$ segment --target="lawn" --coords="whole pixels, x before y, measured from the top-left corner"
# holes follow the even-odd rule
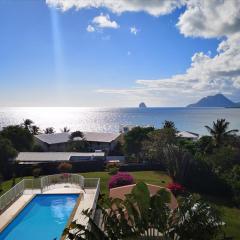
[[[226,222],[226,232],[228,236],[234,237],[234,240],[240,240],[240,209],[235,208],[230,206],[225,202],[215,198],[210,198],[210,202],[212,203],[219,209],[223,216],[223,221]],[[141,171],[137,172],[129,172],[134,178],[136,182],[143,181],[147,183],[154,184],[162,186],[166,186],[171,180],[164,172],[156,171]],[[81,173],[84,177],[95,178],[101,178],[101,193],[108,194],[108,182],[111,176],[106,172],[90,172],[88,173]],[[4,192],[11,188],[12,184],[12,180],[8,180],[10,181],[5,181],[2,185]],[[16,183],[22,179],[20,178],[16,178]],[[4,193],[1,191],[0,195]]]
[[[158,171],[141,171],[137,172],[129,172],[134,178],[136,182],[138,182],[143,181],[150,184],[154,184],[162,186],[166,186],[171,180],[170,179],[165,173]],[[95,178],[97,178],[96,177],[101,179],[100,183],[101,187],[101,193],[106,194],[108,194],[108,182],[111,176],[106,172],[90,172],[88,173],[81,173],[84,177]]]

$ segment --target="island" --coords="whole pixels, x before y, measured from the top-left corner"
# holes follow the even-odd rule
[[[139,105],[139,108],[147,108],[146,104],[143,102],[142,101]]]
[[[189,108],[196,107],[219,107],[232,108],[239,107],[240,105],[239,103],[236,103],[232,101],[226,97],[222,94],[221,95],[220,93],[213,96],[208,96],[201,99],[197,102],[193,104],[188,105],[187,107],[191,107]]]

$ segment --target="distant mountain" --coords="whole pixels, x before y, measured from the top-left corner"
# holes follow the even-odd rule
[[[201,99],[196,103],[188,105],[187,107],[240,107],[240,103],[235,103],[226,97],[222,94],[215,94],[217,95],[205,97]]]
[[[147,107],[145,103],[143,102],[142,101],[139,105],[139,108],[146,108]]]

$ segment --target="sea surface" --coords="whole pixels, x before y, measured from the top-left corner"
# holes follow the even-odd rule
[[[161,127],[164,120],[170,120],[175,122],[176,127],[180,130],[192,131],[201,134],[206,134],[205,125],[211,126],[213,121],[217,120],[219,118],[224,118],[231,123],[230,127],[240,129],[240,108],[177,108],[148,108],[144,109],[136,108],[80,108],[76,107],[72,108],[67,107],[61,108],[54,108],[50,107],[40,108],[32,108],[28,107],[22,108],[10,108],[0,107],[0,128],[13,124],[19,124],[23,122],[23,120],[29,118],[42,129],[53,126],[56,132],[60,132],[62,128],[66,126],[73,131],[77,130],[84,131],[107,132],[119,132],[120,126],[123,125],[150,125],[156,127]]]

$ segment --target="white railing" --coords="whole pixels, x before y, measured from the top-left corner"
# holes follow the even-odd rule
[[[25,187],[25,182],[23,179],[22,181],[16,184],[15,186],[5,193],[0,197],[0,213],[3,210],[17,198],[21,196],[23,194]]]
[[[96,189],[95,195],[94,198],[94,205],[96,208],[96,203],[99,195],[100,187],[100,179],[98,178],[84,178],[83,176],[76,174],[62,173],[64,174],[60,174],[45,176],[40,178],[28,179],[24,179],[8,191],[1,196],[0,197],[0,213],[5,209],[25,192],[26,193],[30,191],[24,191],[27,190],[32,190],[31,194],[33,190],[40,190],[38,191],[42,193],[45,191],[53,188],[57,188],[62,187],[62,184],[71,184],[71,187],[78,187],[84,189]]]

